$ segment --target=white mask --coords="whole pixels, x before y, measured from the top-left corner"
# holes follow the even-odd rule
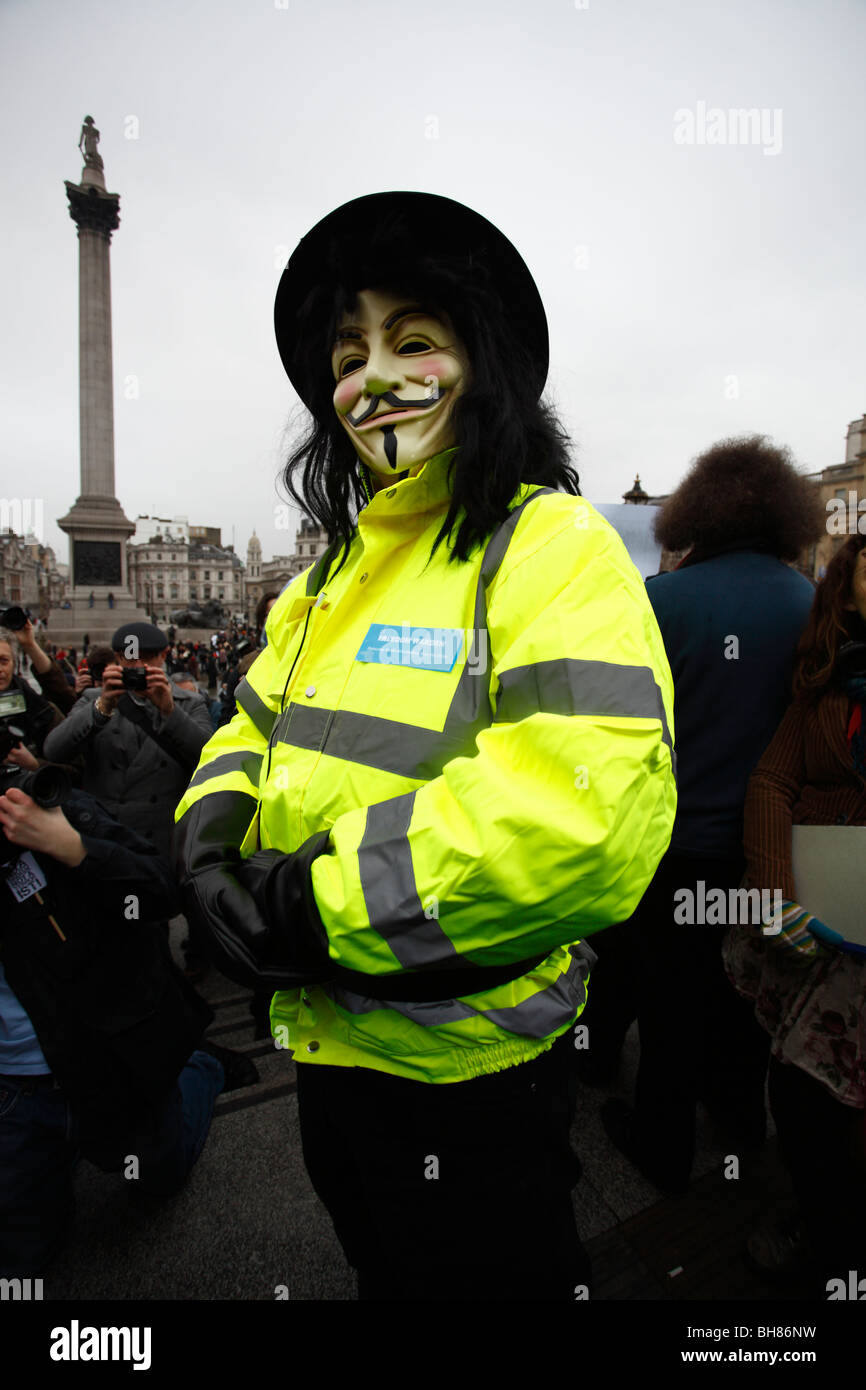
[[[454,402],[468,382],[469,366],[466,352],[446,315],[407,296],[384,291],[359,291],[354,311],[340,323],[332,354],[332,367],[336,381],[334,403],[340,422],[352,441],[359,459],[383,480],[392,478],[454,445],[453,418]]]

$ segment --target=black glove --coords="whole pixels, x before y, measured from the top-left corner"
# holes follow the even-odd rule
[[[308,981],[328,978],[334,972],[328,950],[328,937],[312,891],[311,872],[313,861],[328,848],[328,831],[311,836],[295,853],[285,854],[275,849],[258,851],[238,865],[237,880],[250,895],[269,930],[268,959],[273,965],[304,972]]]
[[[293,966],[282,929],[272,932],[253,896],[238,878],[243,865],[238,848],[256,811],[254,798],[227,791],[203,797],[187,811],[175,828],[174,859],[184,912],[190,922],[198,922],[206,935],[215,964],[229,978],[254,989],[289,989],[328,975],[328,971],[313,972]],[[248,872],[248,881],[257,887],[265,877],[259,864]],[[276,922],[286,920],[277,913]],[[277,856],[289,861],[294,856]]]

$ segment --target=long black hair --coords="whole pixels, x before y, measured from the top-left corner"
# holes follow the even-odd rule
[[[289,496],[327,532],[330,542],[343,541],[343,562],[348,554],[358,512],[367,502],[359,459],[334,410],[331,350],[340,319],[354,310],[358,291],[368,289],[404,294],[448,315],[471,363],[469,383],[454,405],[453,421],[457,450],[449,462],[450,505],[430,553],[447,540],[451,560],[464,561],[505,517],[520,484],[544,484],[579,496],[579,475],[570,461],[570,441],[553,408],[539,398],[538,370],[515,328],[488,268],[466,256],[421,254],[392,226],[383,229],[377,243],[360,249],[333,241],[320,280],[310,288],[298,318],[300,337],[305,346],[304,393],[313,417],[308,431],[290,455],[281,477]]]

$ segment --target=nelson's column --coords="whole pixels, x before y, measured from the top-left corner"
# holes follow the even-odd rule
[[[103,161],[98,152],[99,132],[90,116],[85,117],[78,145],[83,150],[84,162],[80,184],[65,181],[70,214],[79,231],[80,496],[58,525],[70,538],[70,586],[67,593],[72,609],[52,611],[48,636],[54,641],[79,645],[85,632],[92,642],[107,640],[121,623],[147,616],[137,607],[128,586],[126,544],[135,527],[126,516],[115,495],[110,270],[110,240],[119,223],[119,194],[106,192]]]

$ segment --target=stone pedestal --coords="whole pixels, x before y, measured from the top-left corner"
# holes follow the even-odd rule
[[[126,556],[126,540],[135,529],[114,497],[79,497],[67,516],[58,519],[58,524],[70,537],[70,583],[66,593],[71,609],[52,609],[49,618],[49,641],[81,647],[84,632],[89,634],[91,642],[106,642],[121,623],[145,619],[146,615],[136,603],[128,583]],[[108,603],[109,593],[113,599],[113,608]]]

